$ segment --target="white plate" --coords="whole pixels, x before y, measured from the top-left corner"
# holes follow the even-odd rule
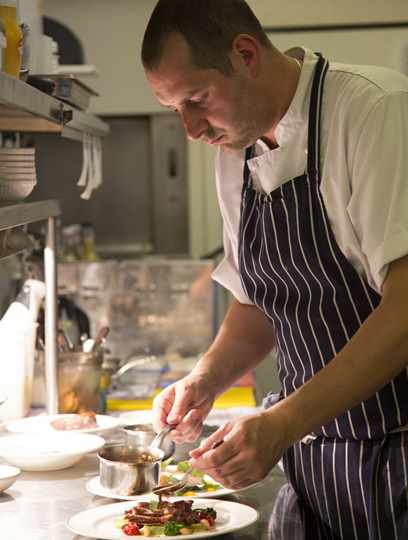
[[[19,434],[6,436],[0,438],[0,456],[5,459],[8,463],[26,471],[48,471],[64,469],[76,464],[84,455],[97,450],[105,444],[105,440],[101,437],[91,434],[68,432],[52,432],[41,434]]]
[[[66,525],[73,533],[87,537],[96,538],[103,540],[123,540],[130,537],[126,536],[121,530],[115,527],[115,519],[122,517],[125,510],[132,508],[133,504],[129,502],[105,505],[81,512],[69,519]],[[212,531],[199,532],[189,535],[184,535],[179,537],[188,540],[212,537],[231,532],[250,525],[256,521],[259,517],[259,513],[251,507],[240,503],[213,499],[202,499],[193,503],[193,508],[201,508],[212,507],[216,510],[217,514],[216,526]],[[151,536],[151,540],[167,538],[162,536]],[[145,496],[143,500],[150,500],[150,498]]]
[[[14,483],[17,478],[21,473],[21,470],[17,467],[5,465],[0,465],[0,492],[1,492],[7,489]]]
[[[68,418],[74,415],[66,414],[57,414],[53,415],[40,415],[7,422],[6,425],[7,430],[14,433],[55,433],[62,432],[64,431],[55,430],[51,425],[51,421],[61,418]],[[101,434],[120,426],[120,421],[114,417],[106,415],[96,415],[97,427],[93,428],[77,430],[68,430],[64,432]]]
[[[129,496],[123,495],[119,495],[106,488],[103,487],[100,482],[100,476],[97,476],[88,481],[85,488],[92,494],[98,496],[112,499],[128,501],[134,501],[138,502],[146,499],[146,497],[154,497],[153,493],[151,493],[140,495]],[[201,499],[209,496],[214,497],[220,497],[234,492],[236,491],[226,488],[222,488],[211,492],[197,492],[193,495],[186,495],[178,497],[171,497],[171,500],[188,499]]]

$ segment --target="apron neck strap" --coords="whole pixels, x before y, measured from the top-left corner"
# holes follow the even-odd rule
[[[317,54],[319,58],[315,68],[315,72],[312,85],[311,96],[309,111],[308,136],[308,149],[307,172],[310,178],[320,179],[320,137],[321,119],[322,97],[325,77],[329,66],[328,62],[319,52]]]

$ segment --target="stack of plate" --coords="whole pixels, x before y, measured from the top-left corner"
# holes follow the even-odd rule
[[[37,181],[35,164],[35,148],[0,148],[0,203],[10,203],[22,200],[31,193],[35,186]]]

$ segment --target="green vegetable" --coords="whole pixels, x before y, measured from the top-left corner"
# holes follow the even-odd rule
[[[118,517],[117,519],[116,517],[114,524],[115,528],[118,528],[120,529],[129,521],[126,519]]]
[[[194,533],[202,531],[207,531],[208,529],[201,523],[194,523],[188,526],[193,530]]]
[[[164,535],[166,536],[170,536],[179,535],[181,529],[185,526],[182,524],[177,523],[174,521],[169,521],[165,523],[164,528]]]
[[[148,525],[149,535],[152,536],[162,536],[164,533],[164,528],[165,527],[161,526]],[[143,532],[144,527],[140,529],[141,533],[143,534],[144,530]]]
[[[163,470],[169,465],[172,464],[173,460],[171,457],[166,460],[161,462],[160,465],[160,469]]]
[[[180,461],[177,465],[177,469],[181,472],[186,472],[189,468],[189,462],[187,461]],[[190,475],[196,477],[201,478],[206,474],[202,471],[198,469],[192,469]]]
[[[214,482],[209,482],[203,479],[203,485],[204,483],[203,489],[212,488],[217,488],[217,489],[221,487],[221,484]]]
[[[186,472],[188,470],[189,466],[189,462],[187,461],[180,461],[177,465],[178,470],[182,472]]]

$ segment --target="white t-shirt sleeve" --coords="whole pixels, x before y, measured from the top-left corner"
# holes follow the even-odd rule
[[[408,92],[400,91],[380,97],[368,114],[354,151],[351,174],[352,182],[352,193],[347,210],[359,240],[363,252],[367,258],[371,276],[377,290],[381,292],[383,283],[386,277],[389,263],[408,254]]]
[[[216,185],[220,209],[223,220],[223,234],[224,258],[214,271],[211,277],[217,282],[231,292],[234,297],[240,302],[246,304],[252,304],[245,292],[241,282],[238,265],[238,236],[241,192],[242,186],[243,160],[230,155],[222,154],[218,151],[215,159]]]

